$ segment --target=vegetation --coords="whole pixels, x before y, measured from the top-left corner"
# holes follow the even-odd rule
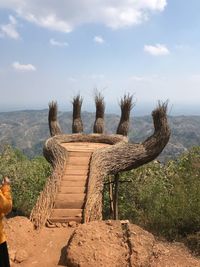
[[[156,161],[150,163],[132,171],[121,173],[119,179],[119,219],[128,219],[133,223],[137,224],[156,234],[169,240],[178,240],[185,239],[189,247],[198,254],[200,254],[200,147],[195,147],[176,160],[169,161],[165,166]],[[18,150],[6,145],[0,155],[0,180],[5,174],[11,177],[14,205],[14,212],[18,214],[29,216],[31,210],[35,203],[37,198],[45,183],[46,179],[51,174],[51,167],[43,157],[37,157],[30,160]],[[110,176],[104,188],[104,219],[110,218],[109,192],[110,182]]]
[[[29,216],[30,213],[35,203],[37,198],[45,183],[46,179],[51,173],[51,167],[44,158],[40,156],[30,160],[25,156],[19,150],[11,148],[10,146],[5,146],[0,156],[0,178],[6,175],[10,177],[12,185],[13,203],[13,210],[16,214],[20,214],[24,215]]]
[[[200,228],[200,147],[196,147],[184,154],[178,159],[173,161],[169,161],[165,166],[156,161],[143,166],[135,170],[121,174],[119,179],[121,182],[119,188],[119,219],[128,219],[132,222],[140,225],[150,231],[158,235],[163,236],[169,240],[181,240],[179,239],[190,235],[190,243],[200,245],[200,239],[199,234]],[[104,218],[108,218],[110,215],[109,198],[109,184],[105,185],[104,196]],[[195,237],[199,239],[194,241]]]

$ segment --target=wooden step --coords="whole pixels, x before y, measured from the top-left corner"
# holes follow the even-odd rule
[[[82,217],[67,217],[57,218],[53,217],[55,218],[50,218],[49,221],[53,223],[58,223],[56,222],[62,223],[66,223],[72,221],[76,221],[74,222],[81,223],[82,221]]]
[[[68,201],[64,200],[57,200],[54,205],[54,208],[57,209],[82,209],[84,206],[84,202],[81,200],[74,200],[76,201],[70,200],[71,201],[67,200]]]
[[[68,194],[58,193],[56,197],[55,203],[57,201],[72,201],[70,202],[75,201],[84,201],[86,193],[85,195],[85,193],[75,194]]]
[[[69,153],[69,157],[80,157],[78,158],[85,157],[91,157],[92,153],[93,152],[87,151],[77,151],[79,152],[75,151],[70,151]]]
[[[84,193],[86,192],[86,188],[85,186],[79,187],[76,186],[72,187],[70,185],[68,186],[63,186],[59,189],[59,193],[67,194],[65,193],[71,194]]]
[[[70,164],[66,165],[66,166],[64,170],[65,172],[69,170],[84,170],[85,171],[89,169],[89,168],[88,164],[82,165],[75,165]]]
[[[88,173],[88,169],[82,170],[84,169],[78,170],[80,169],[65,169],[64,171],[64,175],[68,174],[69,175],[87,175]]]
[[[78,218],[82,217],[82,209],[53,209],[51,213],[50,218],[56,218],[71,217],[80,217]]]
[[[76,175],[68,174],[64,174],[62,177],[61,181],[83,181],[87,180],[87,175],[79,175],[81,174]]]
[[[87,183],[86,179],[81,179],[83,180],[62,180],[60,184],[60,188],[63,187],[85,187],[86,185],[86,181]]]
[[[90,157],[71,157],[71,155],[68,159],[67,164],[76,165],[80,166],[81,165],[88,165],[90,161]]]

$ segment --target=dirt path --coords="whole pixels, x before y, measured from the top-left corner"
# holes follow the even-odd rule
[[[44,227],[41,231],[35,231],[31,222],[26,217],[15,217],[4,221],[11,262],[11,267],[62,267],[67,266],[65,261],[66,253],[66,246],[70,237],[72,236],[70,244],[67,249],[69,266],[106,267],[146,266],[157,267],[200,267],[200,259],[194,258],[182,244],[176,243],[161,242],[152,235],[138,226],[131,224],[127,224],[123,221],[111,221],[91,222],[87,224],[83,224],[76,228],[76,223],[70,223],[71,227],[49,228]],[[77,231],[72,235],[75,229]]]
[[[34,230],[31,222],[27,218],[23,217],[15,217],[5,222],[5,230],[6,230],[10,256],[11,259],[18,259],[22,258],[24,260],[20,263],[18,263],[11,261],[12,264],[11,267],[47,267],[66,266],[65,259],[65,248],[67,244],[69,238],[71,234],[75,229],[71,227],[53,228],[48,228],[44,227],[40,232]]]

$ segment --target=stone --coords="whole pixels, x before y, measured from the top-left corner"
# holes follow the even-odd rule
[[[9,257],[11,261],[15,261],[16,251],[16,250],[9,249]]]
[[[20,249],[16,252],[15,257],[15,261],[19,263],[20,263],[28,259],[28,254],[24,249]]]
[[[69,227],[75,228],[77,225],[78,224],[74,221],[70,221],[68,224]]]

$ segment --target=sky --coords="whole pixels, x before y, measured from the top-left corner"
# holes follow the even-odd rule
[[[189,114],[200,115],[200,18],[199,14],[200,6],[200,0],[58,0],[0,0],[0,111],[47,108],[49,101],[56,100],[60,109],[71,110],[71,101],[74,95],[79,93],[84,97],[83,110],[94,111],[94,89],[100,90],[105,97],[107,112],[119,111],[119,99],[126,93],[134,94],[135,108],[136,114],[146,114],[155,106],[158,100],[164,101],[169,100],[170,114]]]

